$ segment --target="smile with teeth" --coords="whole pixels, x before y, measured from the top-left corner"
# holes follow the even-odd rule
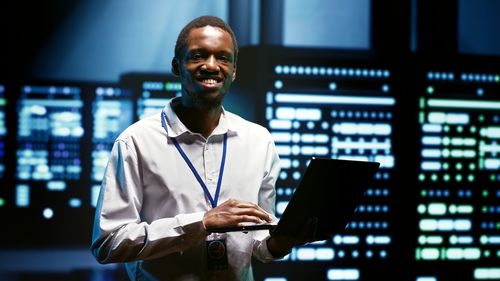
[[[217,80],[213,79],[203,79],[202,82],[206,84],[213,85],[217,83]]]

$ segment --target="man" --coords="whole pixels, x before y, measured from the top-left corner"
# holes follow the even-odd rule
[[[141,120],[126,129],[115,142],[102,185],[95,217],[92,246],[92,252],[100,263],[125,262],[131,280],[253,280],[251,256],[266,262],[285,255],[302,241],[285,237],[270,236],[268,231],[209,233],[208,229],[252,223],[270,222],[274,220],[275,184],[279,171],[279,159],[271,136],[265,128],[246,121],[222,108],[222,102],[236,76],[237,43],[231,28],[217,17],[205,16],[195,19],[183,28],[177,40],[171,71],[181,79],[183,97],[170,100],[161,113]]]

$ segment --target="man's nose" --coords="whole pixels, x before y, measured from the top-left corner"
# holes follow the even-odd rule
[[[205,62],[204,66],[205,70],[210,71],[218,71],[219,69],[219,65],[218,67],[217,61],[214,55],[210,55]]]

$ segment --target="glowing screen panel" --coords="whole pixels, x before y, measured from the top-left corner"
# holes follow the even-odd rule
[[[83,201],[79,195],[73,196],[55,197],[49,195],[61,193],[71,187],[67,182],[80,180],[82,171],[81,150],[81,143],[84,132],[82,118],[83,102],[81,98],[81,88],[68,86],[37,86],[27,85],[22,88],[18,104],[17,163],[16,178],[18,182],[16,186],[16,206],[21,207],[29,207],[34,204],[43,206],[40,210],[43,217],[49,219],[56,215],[54,206],[80,207]],[[35,191],[44,195],[32,196]]]
[[[92,163],[91,174],[92,189],[91,190],[91,203],[94,208],[97,202],[100,186],[113,144],[118,135],[130,125],[134,122],[134,113],[132,95],[132,91],[118,87],[106,86],[97,86],[94,91],[95,97],[92,103],[92,146],[91,159]]]
[[[89,240],[80,229],[86,229],[90,221],[82,210],[87,204],[88,188],[85,188],[85,151],[83,144],[85,134],[84,123],[84,104],[82,87],[75,85],[26,84],[19,87],[17,103],[17,125],[15,155],[15,167],[14,182],[9,183],[10,195],[8,204],[12,207],[10,219],[17,221],[30,221],[20,226],[11,244],[32,245],[71,244]],[[71,227],[64,228],[60,225],[69,225],[74,221],[78,221],[83,228]],[[32,235],[33,230],[37,230],[37,235]]]
[[[169,99],[175,96],[180,96],[180,83],[176,82],[164,81],[144,81],[142,85],[143,90],[141,96],[137,102],[137,114],[140,119],[153,114],[160,112],[167,103]]]
[[[316,59],[310,55],[315,52],[308,52],[299,59],[287,58],[270,58],[265,82],[265,122],[273,137],[281,160],[282,169],[277,184],[277,193],[276,214],[280,217],[300,180],[310,158],[314,156],[380,162],[381,166],[374,183],[369,188],[354,217],[345,232],[335,234],[331,240],[317,242],[293,249],[291,253],[282,259],[283,269],[269,269],[270,274],[264,279],[283,278],[279,280],[302,280],[307,277],[316,280],[358,280],[370,276],[370,272],[375,264],[386,264],[392,253],[391,219],[389,214],[392,210],[390,200],[395,159],[393,148],[393,120],[396,101],[391,89],[391,71],[382,64],[361,61],[341,62],[326,58]]]
[[[15,157],[11,157],[14,174],[7,184],[5,199],[9,214],[7,218],[13,221],[29,221],[12,234],[12,240],[6,245],[34,246],[45,245],[88,245],[90,237],[93,213],[99,192],[100,185],[111,148],[117,135],[134,121],[134,100],[131,91],[110,83],[62,83],[41,82],[22,85],[18,88],[16,106],[17,113],[14,122],[18,124],[15,139]],[[37,235],[31,236],[36,229]]]
[[[0,183],[3,187],[0,187],[0,208],[4,209],[7,200],[6,198],[7,192],[7,188],[4,182],[6,166],[6,148],[7,126],[6,122],[7,108],[7,100],[5,92],[6,92],[6,88],[4,84],[0,83]]]
[[[127,88],[133,89],[138,95],[136,103],[136,118],[139,119],[161,112],[163,108],[171,98],[181,95],[181,85],[177,77],[166,74],[129,73],[122,76],[120,80],[120,84]]]
[[[500,76],[498,72],[458,71],[443,67],[426,71],[424,87],[419,98],[419,129],[421,136],[419,143],[419,166],[416,214],[418,218],[416,224],[418,236],[415,258],[419,266],[417,274],[437,280],[500,280]],[[453,277],[438,269],[448,265],[455,268]]]
[[[5,96],[5,86],[2,84],[0,84],[0,178],[1,180],[4,176],[5,170],[5,140],[7,133],[6,116],[6,112],[7,100]],[[4,205],[3,201],[4,202],[2,198],[0,198],[0,206]]]

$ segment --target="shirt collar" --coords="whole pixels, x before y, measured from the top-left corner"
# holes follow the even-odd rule
[[[177,106],[181,101],[181,97],[176,97],[169,100],[168,104],[163,108],[162,113],[162,124],[166,131],[168,137],[174,138],[180,135],[185,134],[193,134],[182,122],[177,115],[173,109],[173,107]],[[220,117],[219,122],[217,126],[212,133],[212,135],[222,135],[228,133],[229,135],[236,134],[237,128],[236,124],[228,118],[226,110],[222,106],[222,113]]]

